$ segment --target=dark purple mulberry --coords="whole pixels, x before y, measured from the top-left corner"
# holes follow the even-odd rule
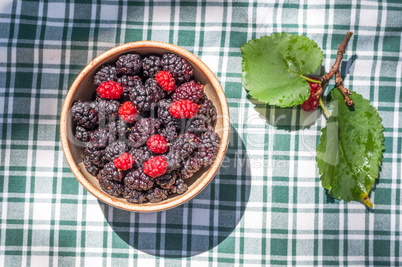
[[[177,128],[172,125],[167,125],[167,126],[159,131],[159,134],[164,137],[167,142],[169,143],[173,141],[178,137]]]
[[[132,148],[128,153],[132,155],[134,159],[134,165],[138,168],[142,167],[144,162],[148,160],[154,156],[154,155],[149,149],[147,146],[141,146],[143,147],[136,148]]]
[[[144,173],[142,168],[139,169],[127,171],[124,181],[125,186],[131,189],[140,190],[146,190],[150,189],[154,185],[154,181],[152,177],[149,176]]]
[[[118,169],[114,164],[113,162],[108,162],[110,163],[105,164],[104,168],[101,170],[101,174],[100,175],[104,178],[109,179],[107,180],[112,180],[116,181],[121,182],[124,176],[124,172],[119,170]]]
[[[165,174],[155,178],[155,181],[161,188],[166,189],[170,189],[174,184],[178,176],[177,172],[175,171],[174,171],[170,173],[165,173]]]
[[[161,59],[160,57],[151,55],[151,56],[144,58],[142,62],[143,74],[144,77],[148,77],[153,78],[158,72],[162,70],[161,65]]]
[[[199,170],[200,170],[203,165],[199,157],[198,153],[192,153],[188,158],[183,161],[182,166],[180,169],[180,174],[182,179],[186,179],[190,178],[193,174]]]
[[[102,176],[102,172],[101,171],[98,175],[98,180],[101,188],[108,194],[114,197],[118,197],[122,192],[123,188],[121,184],[115,181],[106,179],[106,178]]]
[[[76,102],[72,105],[71,112],[73,119],[78,123],[76,124],[83,127],[86,129],[91,130],[95,128],[98,124],[99,120],[98,119],[98,113],[93,107],[90,103],[84,102],[80,100]]]
[[[88,142],[90,138],[90,134],[89,133],[86,129],[82,127],[77,125],[75,132],[75,138],[79,141],[84,142]]]
[[[165,98],[167,94],[166,91],[161,88],[154,78],[150,78],[146,80],[145,85],[145,86],[152,94],[156,103],[160,101],[161,99]]]
[[[101,146],[105,147],[110,143],[112,143],[116,141],[116,139],[114,135],[110,135],[109,131],[108,131],[107,127],[103,128],[99,128],[95,130],[90,132],[90,142],[97,143],[97,145],[101,145]]]
[[[155,134],[156,132],[157,127],[159,127],[154,119],[150,118],[141,118],[131,129],[131,131],[128,137],[128,142],[129,140],[131,146],[135,147],[139,147],[145,144],[147,140],[150,136]]]
[[[204,86],[199,83],[197,83],[193,80],[183,84],[176,89],[172,95],[172,99],[173,101],[188,100],[192,101],[194,103],[198,103],[199,100],[203,97],[204,91]]]
[[[204,133],[201,136],[198,146],[198,150],[200,159],[204,166],[208,166],[212,164],[216,158],[220,145],[220,138],[219,136],[216,132],[208,131]]]
[[[124,74],[129,75],[134,75],[138,73],[139,73],[140,69],[141,69],[142,63],[141,57],[137,54],[127,54],[120,56],[116,63],[116,67],[117,73],[124,75]]]
[[[107,65],[104,65],[99,69],[95,75],[94,79],[94,83],[97,87],[98,86],[103,82],[113,80],[111,81],[115,81],[117,80],[116,67],[110,64],[105,64]]]
[[[130,88],[130,94],[129,96],[131,101],[139,112],[142,113],[149,111],[154,105],[154,97],[150,89],[141,84],[138,84]]]
[[[197,116],[188,120],[186,126],[187,131],[192,133],[199,134],[203,133],[203,132],[207,131],[207,121],[204,117],[204,116],[198,114]]]
[[[193,74],[193,69],[192,67],[187,60],[175,54],[171,53],[167,53],[162,56],[161,64],[164,71],[166,71],[170,72],[176,81],[177,83],[181,83],[189,81],[192,78]]]
[[[124,189],[122,192],[123,195],[126,200],[131,203],[135,203],[140,204],[146,202],[147,200],[145,196],[145,192],[141,191],[136,191],[138,190],[127,188],[129,187],[124,187]]]
[[[87,144],[86,142],[86,147],[84,151],[84,155],[87,156],[90,161],[98,167],[103,167],[106,162],[106,160],[104,157],[105,152],[104,147],[105,149],[104,145],[98,142],[88,142]]]
[[[216,120],[217,114],[216,108],[215,107],[212,101],[207,98],[205,94],[204,95],[198,102],[199,106],[198,114],[203,115],[209,124]]]
[[[182,159],[186,158],[197,148],[197,144],[199,140],[199,138],[194,134],[187,132],[182,134],[181,134],[172,145],[170,148],[170,152],[172,152],[176,154],[181,156]]]
[[[95,101],[94,105],[98,113],[99,119],[99,121],[105,120],[105,122],[110,120],[112,121],[119,118],[118,111],[121,105],[119,101],[115,100],[111,100],[100,98],[99,98]]]
[[[113,121],[108,123],[106,127],[110,137],[109,139],[117,140],[120,141],[124,142],[127,140],[127,136],[129,129],[128,123],[124,121],[119,119],[120,120]]]
[[[108,145],[105,150],[105,156],[106,160],[111,161],[112,161],[116,158],[121,155],[125,152],[127,151],[127,147],[126,143],[122,142],[115,142]]]
[[[146,198],[150,201],[148,202],[155,203],[160,202],[166,199],[167,199],[168,194],[168,190],[159,188],[160,187],[153,187],[146,192]]]
[[[188,187],[186,183],[182,180],[184,179],[178,178],[175,183],[172,188],[171,188],[169,192],[173,194],[182,194],[187,191]]]
[[[83,162],[84,166],[88,173],[92,174],[90,175],[96,176],[98,175],[99,169],[96,165],[92,163],[88,156],[86,156],[83,158]]]
[[[164,155],[164,156],[168,164],[168,167],[166,173],[171,173],[171,172],[179,169],[182,161],[181,155],[171,152],[168,153]]]
[[[123,89],[123,93],[120,98],[120,100],[121,102],[130,101],[130,94],[132,90],[132,88],[138,85],[142,85],[142,80],[139,76],[133,75],[135,76],[129,76],[125,75],[117,79],[117,83],[118,82],[122,85]]]
[[[167,99],[164,99],[159,102],[159,104],[157,114],[159,119],[163,124],[168,125],[174,126],[176,128],[181,128],[183,123],[184,124],[185,124],[185,120],[184,119],[182,120],[172,117],[169,111],[169,108],[172,103],[172,101]]]

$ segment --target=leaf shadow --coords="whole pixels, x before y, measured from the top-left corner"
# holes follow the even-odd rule
[[[252,98],[251,96],[247,95],[247,99],[254,105],[254,110],[259,113],[259,117],[265,119],[267,123],[281,130],[289,131],[289,132],[302,130],[307,128],[307,129],[314,125],[319,117],[321,116],[321,110],[317,109],[311,112],[307,112],[301,109],[301,105],[287,108],[283,108],[258,101],[258,100]]]
[[[113,231],[113,240],[119,240],[125,247],[129,246],[151,255],[168,258],[180,258],[193,256],[212,249],[223,242],[232,242],[227,237],[233,232],[243,216],[250,196],[251,184],[250,163],[245,146],[237,131],[231,125],[231,134],[227,153],[216,176],[206,188],[190,201],[172,209],[160,212],[148,213],[136,213],[118,209],[98,201],[103,208],[104,216]]]
[[[343,80],[345,79],[346,75],[350,73],[350,69],[352,65],[358,57],[357,54],[354,54],[354,55],[347,60],[348,61],[343,61],[341,62],[340,71],[341,76]]]
[[[329,194],[327,189],[325,189],[325,198],[326,203],[333,203],[343,201],[345,200],[339,200],[334,198]],[[371,208],[366,205],[362,202],[358,201],[351,201],[354,203],[358,202],[359,203],[365,207],[369,212],[374,213],[374,208]],[[373,187],[369,194],[369,197],[370,199],[373,191]],[[378,180],[377,178],[376,181]],[[349,202],[344,202],[347,203]],[[376,183],[378,183],[377,181]]]
[[[326,203],[335,203],[336,199],[334,198],[329,194],[327,189],[325,189]]]
[[[380,166],[379,169],[379,175],[377,179],[375,179],[374,185],[372,187],[370,191],[368,196],[369,196],[370,200],[372,195],[376,190],[376,187],[379,185],[380,181],[380,176],[382,168],[382,166]],[[366,206],[366,208],[369,212],[374,213],[374,208],[371,208]]]
[[[325,189],[325,195],[326,203],[334,203],[338,200],[334,198],[329,194],[327,189]],[[370,200],[374,191],[375,192],[377,186],[380,182],[380,178],[379,176],[376,180],[375,178],[375,182],[370,191],[368,196],[369,196]],[[367,206],[362,202],[358,202],[361,203],[369,212],[374,213],[374,208],[371,208]],[[380,174],[381,172],[381,166],[379,172]],[[340,200],[338,201],[342,201],[344,200]]]

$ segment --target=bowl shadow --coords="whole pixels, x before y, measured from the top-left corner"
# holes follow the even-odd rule
[[[209,250],[217,246],[232,233],[243,216],[250,194],[251,179],[250,166],[245,147],[237,131],[231,126],[228,150],[215,177],[207,187],[190,201],[172,209],[160,212],[146,213],[137,213],[119,209],[105,204],[98,199],[99,205],[103,206],[104,217],[117,236],[131,247],[152,255],[169,258],[179,258],[193,256]]]

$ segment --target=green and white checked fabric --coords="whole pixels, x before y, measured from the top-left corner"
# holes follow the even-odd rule
[[[401,233],[402,229],[402,97],[401,93],[402,73],[402,4],[400,0],[386,1],[334,0],[294,1],[151,1],[107,0],[103,1],[43,0],[21,1],[0,0],[0,13],[0,266],[194,266],[275,265],[400,266],[402,261]],[[158,40],[182,46],[202,59],[218,77],[225,91],[230,108],[232,131],[228,152],[222,167],[211,184],[198,196],[186,204],[165,212],[146,214],[132,213],[116,209],[99,202],[78,183],[65,161],[59,139],[59,118],[64,96],[80,70],[97,55],[117,45],[138,40]],[[328,70],[336,57],[336,50],[348,30],[354,31],[342,68],[345,86],[364,95],[378,109],[385,128],[385,151],[379,181],[371,197],[375,210],[371,213],[361,204],[332,200],[321,187],[315,161],[315,151],[325,119],[319,111],[307,114],[298,107],[283,109],[265,105],[248,98],[241,84],[241,59],[240,46],[250,39],[275,32],[283,31],[305,35],[315,40],[325,53],[323,67]],[[334,86],[332,82],[325,94]]]

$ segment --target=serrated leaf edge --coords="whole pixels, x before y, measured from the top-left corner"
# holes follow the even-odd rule
[[[323,171],[320,167],[319,156],[320,152],[319,151],[319,147],[324,144],[323,143],[324,131],[328,130],[327,129],[327,125],[325,125],[325,127],[320,130],[321,134],[319,143],[316,150],[317,152],[316,163],[317,161],[317,166],[319,170],[319,175],[320,175],[319,179],[323,188],[327,189],[329,194],[336,199],[341,200],[348,201],[346,202],[353,201],[359,201],[355,199],[346,200],[341,197],[338,197],[331,195],[331,186],[326,187],[323,183],[323,175],[324,175]],[[380,168],[382,164],[383,152],[385,149],[384,141],[385,141],[384,131],[385,129],[381,122],[382,122],[382,119],[379,115],[378,111],[375,107],[371,105],[371,102],[363,97],[363,96],[359,94],[357,94],[361,96],[362,100],[375,109],[375,114],[379,120],[381,127],[379,130],[381,133],[381,137],[380,135],[381,141],[380,151],[379,154],[379,158],[376,163],[377,163],[377,167]],[[378,178],[380,170],[379,171],[377,175],[377,176],[373,181],[369,183],[370,189],[368,193],[369,194],[376,181]],[[327,123],[331,117],[334,118],[341,115],[342,114],[346,112],[342,112],[337,114],[338,115],[333,114],[328,118]],[[332,89],[335,90],[339,90],[336,88]],[[365,205],[364,201],[362,201]]]

